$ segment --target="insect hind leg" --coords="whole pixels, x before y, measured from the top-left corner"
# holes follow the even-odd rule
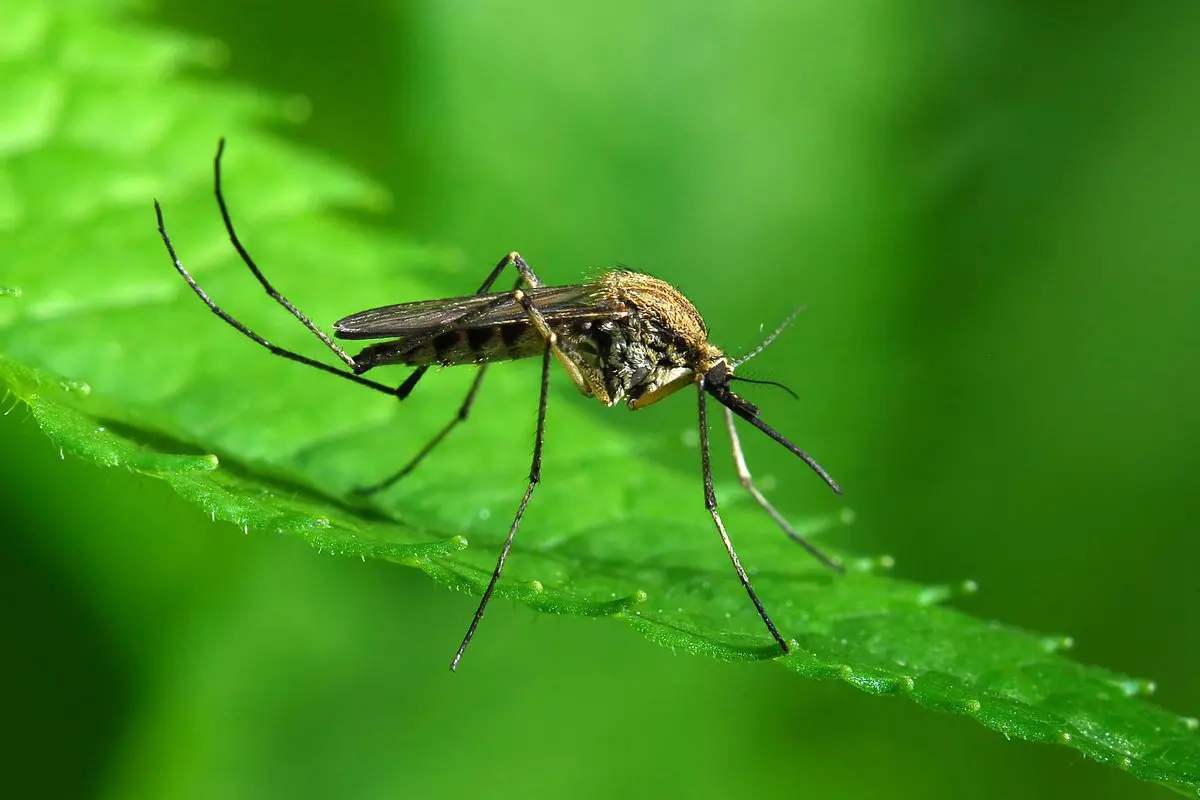
[[[393,395],[397,394],[397,389],[311,358],[291,350],[275,345],[232,316],[212,300],[184,266],[180,260],[167,230],[161,205],[155,199],[154,204],[159,234],[175,269],[197,296],[216,316],[243,335],[277,356],[338,376],[374,390]],[[224,145],[222,138],[214,161],[215,193],[232,242],[244,261],[272,296],[317,335],[340,360],[353,370],[355,365],[353,359],[335,344],[304,315],[277,292],[264,277],[236,236],[223,196],[220,183],[220,161]]]
[[[214,160],[214,193],[230,241],[245,264],[270,297],[299,321],[335,355],[349,367],[355,369],[354,359],[335,343],[302,312],[285,297],[279,293],[265,276],[241,241],[237,233],[223,192],[221,163],[225,145],[225,139],[221,137]]]
[[[486,372],[486,365],[481,365],[464,400],[457,413],[445,426],[400,469],[387,477],[373,484],[355,489],[355,493],[363,496],[374,494],[390,487],[411,473],[445,438],[453,429],[466,420]],[[424,374],[424,367],[409,377],[417,379]]]

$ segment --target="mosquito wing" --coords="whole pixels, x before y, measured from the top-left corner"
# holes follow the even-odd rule
[[[345,339],[416,338],[451,330],[491,328],[517,323],[528,323],[528,316],[509,292],[422,301],[385,306],[357,313],[337,321],[334,326],[337,337]],[[623,316],[627,313],[601,298],[595,286],[587,284],[523,289],[525,294],[548,321]]]
[[[356,369],[362,371],[386,364],[405,364],[413,366],[440,364],[445,366],[526,358],[544,352],[545,340],[530,321],[525,309],[507,292],[393,305],[365,311],[338,321],[334,326],[338,337],[348,339],[389,339],[368,346],[355,357]],[[630,310],[606,298],[598,286],[585,284],[560,287],[541,287],[522,290],[551,327],[557,330],[599,319],[612,320],[628,317]]]

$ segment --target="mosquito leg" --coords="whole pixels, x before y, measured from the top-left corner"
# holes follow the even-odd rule
[[[211,299],[181,263],[166,229],[162,209],[156,199],[154,205],[160,235],[177,272],[212,312],[240,333],[276,355],[352,381],[360,385],[403,399],[407,398],[428,369],[428,365],[419,367],[398,386],[392,387],[359,375],[371,365],[360,365],[285,297],[277,291],[258,266],[238,236],[223,192],[221,164],[226,141],[221,138],[213,164],[214,192],[229,239],[242,260],[270,297],[297,319],[349,368],[349,372],[273,344],[234,318]],[[379,483],[359,491],[371,493],[389,486],[412,471],[423,458],[436,447],[455,426],[466,419],[482,382],[487,367],[481,367],[457,414],[403,469]],[[522,257],[514,251],[508,254],[498,262],[476,292],[481,295],[488,291],[506,268],[511,265],[520,273],[512,291],[514,300],[518,299],[518,289],[524,283],[532,287],[541,286],[540,281]],[[539,330],[549,331],[538,313]],[[526,300],[524,304],[528,314],[533,305]],[[467,314],[460,322],[468,321],[473,314]],[[548,346],[555,344],[548,337]]]
[[[405,477],[415,469],[429,453],[437,447],[441,442],[457,425],[466,420],[486,372],[487,364],[480,366],[468,392],[456,415],[413,457],[399,470],[382,480],[368,486],[357,488],[355,493],[365,495],[373,494],[388,488]],[[422,373],[413,373],[418,377]]]
[[[329,336],[312,323],[303,313],[277,291],[260,270],[238,237],[223,193],[221,173],[221,163],[225,142],[223,137],[219,142],[218,149],[214,161],[214,192],[230,241],[250,271],[266,291],[268,295],[298,320],[324,344],[330,351],[347,365],[353,369],[355,365],[353,358],[331,340]]]
[[[356,493],[363,495],[373,494],[388,488],[409,474],[457,425],[466,420],[481,384],[488,364],[482,364],[457,414],[406,464],[402,468],[386,478],[368,486],[357,489]],[[406,398],[427,370],[428,366],[422,366],[415,370],[396,391],[396,396],[401,400]],[[477,295],[486,293],[516,253],[507,256],[498,263],[477,291]],[[524,278],[519,276],[513,290],[518,289]]]
[[[276,346],[238,321],[212,301],[181,263],[166,230],[161,206],[156,200],[154,204],[160,234],[175,268],[195,293],[211,311],[236,330],[276,355],[341,377],[375,390],[394,395],[397,389],[321,362],[290,350]],[[334,346],[344,361],[350,359],[344,352]],[[352,359],[348,361],[352,367]]]
[[[542,358],[541,385],[533,456],[529,476],[529,482],[512,523],[493,572],[465,636],[450,666],[451,671],[455,671],[478,626],[499,579],[513,541],[527,506],[537,485],[540,481],[540,475],[548,394],[551,352],[552,346],[548,340]]]
[[[741,582],[763,622],[780,647],[784,655],[790,652],[789,646],[780,634],[757,595],[737,555],[718,510],[713,483],[706,411],[706,399],[703,378],[698,381],[699,393],[699,424],[705,503]]]
[[[733,413],[725,406],[724,416],[739,479],[742,485],[761,507],[789,537],[801,546],[822,563],[838,572],[845,571],[841,565],[826,555],[804,537],[796,532],[758,489],[755,485],[745,460],[739,437],[736,430]]]
[[[423,367],[414,372],[400,387],[392,388],[357,375],[359,370],[353,358],[285,297],[279,293],[265,276],[241,241],[237,233],[223,192],[221,162],[226,142],[221,138],[214,159],[214,193],[230,241],[245,264],[270,297],[297,319],[339,359],[357,374],[351,375],[299,354],[273,345],[238,322],[212,302],[182,266],[165,231],[160,206],[155,202],[160,232],[178,271],[212,311],[233,327],[279,356],[329,372],[347,377],[356,382],[396,396],[401,400],[410,393],[427,369]],[[523,279],[532,286],[541,285],[539,280],[518,253],[512,252],[504,257],[494,268],[476,293],[483,294],[489,289],[505,268],[511,264],[517,269]]]
[[[521,277],[529,288],[538,288],[543,284],[517,251],[511,251],[505,258],[502,263],[507,264],[511,264],[516,269]]]
[[[562,350],[559,344],[557,334],[552,330],[541,312],[521,289],[522,282],[529,288],[537,288],[542,285],[539,279],[520,255],[514,251],[505,258],[520,272],[520,277],[511,294],[513,300],[521,305],[530,321],[541,336],[548,342],[552,353],[568,374],[573,384],[581,388],[590,386],[589,382],[584,376],[576,359]],[[588,394],[593,393],[589,387]]]

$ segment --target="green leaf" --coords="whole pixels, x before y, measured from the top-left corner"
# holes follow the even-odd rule
[[[0,307],[0,377],[64,453],[162,479],[214,518],[245,528],[295,534],[323,550],[415,566],[445,586],[477,595],[486,580],[526,480],[536,398],[536,364],[492,369],[472,418],[411,476],[374,503],[354,501],[349,490],[390,473],[445,423],[466,391],[470,370],[431,374],[404,405],[268,355],[207,312],[173,270],[155,233],[150,198],[159,197],[181,258],[214,299],[270,340],[320,356],[320,345],[262,293],[228,244],[211,198],[209,159],[219,135],[228,135],[227,190],[244,241],[281,290],[318,322],[381,303],[470,291],[486,269],[353,224],[329,211],[336,206],[379,207],[381,192],[348,168],[280,145],[256,132],[264,120],[282,117],[282,106],[254,95],[185,80],[178,73],[206,57],[206,49],[186,39],[101,23],[79,24],[31,2],[8,10],[0,44],[0,149],[6,165],[0,185],[0,233],[8,298]],[[797,642],[794,654],[781,659],[730,568],[700,503],[698,453],[689,433],[694,401],[675,399],[676,411],[654,408],[625,423],[574,394],[561,376],[554,376],[543,476],[497,592],[545,612],[618,618],[662,645],[728,660],[774,659],[801,675],[840,679],[874,694],[904,694],[926,707],[964,714],[1011,738],[1066,744],[1087,756],[1180,791],[1200,789],[1198,725],[1145,702],[1153,684],[1074,663],[1059,654],[1069,639],[1037,636],[970,617],[941,604],[972,587],[926,587],[873,575],[883,559],[847,558],[849,574],[835,577],[796,549],[744,498],[725,458],[717,492],[743,559],[780,630]],[[799,526],[812,536],[838,523],[817,518]],[[780,480],[813,480],[800,467]]]

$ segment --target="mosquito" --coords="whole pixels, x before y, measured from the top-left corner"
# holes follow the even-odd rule
[[[527,484],[483,595],[449,669],[456,670],[481,620],[503,570],[524,514],[540,480],[551,363],[557,360],[579,391],[609,407],[623,401],[632,410],[645,408],[689,385],[696,387],[704,502],[736,573],[756,611],[784,655],[791,651],[757,594],[738,557],[718,509],[712,477],[706,399],[712,396],[722,408],[740,483],[783,532],[829,568],[840,572],[843,568],[795,530],[755,486],[744,457],[734,420],[739,417],[803,460],[836,494],[842,489],[814,459],[761,419],[760,408],[732,391],[733,382],[772,383],[735,376],[735,369],[760,353],[795,318],[795,311],[751,353],[734,360],[708,341],[708,329],[694,305],[674,286],[646,274],[615,269],[586,284],[546,287],[518,252],[509,252],[495,266],[473,295],[384,306],[349,315],[333,324],[336,339],[377,340],[352,357],[272,286],[237,235],[222,189],[221,164],[225,141],[221,138],[214,161],[214,193],[232,247],[269,296],[308,329],[345,367],[331,365],[269,342],[216,304],[183,266],[168,235],[161,206],[154,200],[159,233],[176,270],[214,315],[273,354],[340,377],[404,401],[431,366],[478,365],[478,371],[456,415],[397,472],[359,491],[368,495],[386,489],[409,474],[459,424],[467,419],[490,362],[541,356],[541,379],[533,455]],[[365,372],[387,364],[416,367],[401,384],[394,387],[363,376]],[[517,271],[511,291],[490,291],[507,270]]]

